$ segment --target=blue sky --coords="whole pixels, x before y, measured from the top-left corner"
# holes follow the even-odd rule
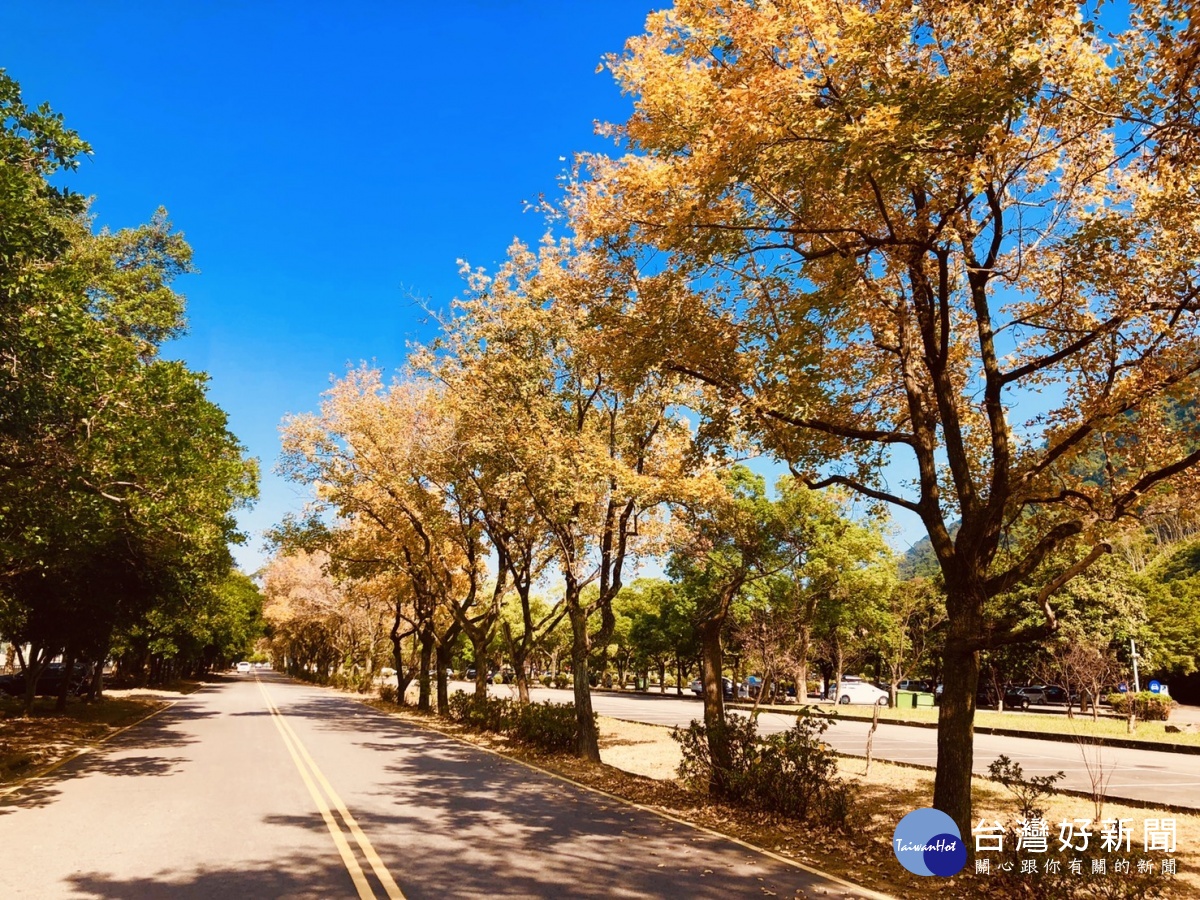
[[[245,571],[257,569],[264,557],[261,532],[304,503],[303,491],[274,475],[281,417],[315,408],[330,379],[364,358],[390,369],[402,363],[407,342],[433,336],[423,305],[443,309],[462,289],[455,260],[493,267],[515,235],[535,241],[545,226],[523,203],[554,188],[572,153],[606,146],[592,134],[594,120],[623,121],[630,108],[607,73],[595,73],[600,58],[640,31],[652,4],[644,2],[282,3],[116,3],[8,1],[0,6],[0,64],[21,84],[27,102],[48,101],[95,148],[70,185],[93,196],[98,224],[116,228],[145,222],[161,204],[194,248],[199,274],[183,279],[191,332],[168,351],[211,376],[210,396],[229,413],[231,428],[263,465],[262,499],[241,521],[251,539],[234,554]]]

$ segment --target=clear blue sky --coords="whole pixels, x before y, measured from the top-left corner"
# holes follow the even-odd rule
[[[188,299],[189,335],[168,351],[211,376],[210,396],[229,413],[231,428],[263,465],[262,499],[241,521],[251,538],[235,555],[249,572],[263,561],[262,532],[305,501],[303,492],[274,475],[281,417],[315,408],[330,379],[363,358],[392,369],[403,362],[406,341],[428,339],[434,332],[415,296],[440,309],[461,291],[456,259],[493,267],[514,236],[536,241],[544,224],[522,204],[553,190],[572,153],[605,146],[592,132],[594,120],[624,121],[630,108],[607,73],[595,73],[600,58],[640,31],[652,3],[629,0],[578,2],[109,3],[8,0],[0,5],[0,64],[21,84],[27,102],[48,101],[95,149],[70,184],[94,199],[98,224],[121,228],[145,221],[162,204],[193,246],[199,273],[180,284]]]

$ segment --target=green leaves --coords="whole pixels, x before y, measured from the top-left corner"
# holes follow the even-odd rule
[[[6,501],[0,509],[0,592],[26,611],[5,635],[55,648],[69,644],[103,654],[115,629],[137,629],[152,609],[168,616],[174,602],[229,574],[229,541],[238,539],[232,512],[255,496],[257,468],[227,428],[225,414],[205,397],[205,377],[180,363],[157,360],[161,344],[182,332],[184,300],[173,288],[174,279],[191,270],[191,249],[160,209],[146,226],[93,234],[82,198],[46,182],[56,172],[72,169],[89,147],[46,106],[27,108],[14,81],[0,71],[0,481]]]

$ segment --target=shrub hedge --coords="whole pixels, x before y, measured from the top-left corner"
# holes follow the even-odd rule
[[[542,703],[521,704],[506,698],[480,697],[459,690],[449,697],[450,718],[475,730],[508,735],[515,740],[553,752],[570,752],[578,745],[578,723],[574,706],[569,704]]]
[[[1128,715],[1130,702],[1134,703],[1134,711],[1137,718],[1147,721],[1166,721],[1174,704],[1173,700],[1169,696],[1148,691],[1143,691],[1135,694],[1127,693],[1113,693],[1108,696],[1108,701],[1114,712],[1123,716]]]

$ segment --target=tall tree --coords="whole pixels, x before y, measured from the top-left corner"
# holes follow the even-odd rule
[[[546,243],[537,253],[517,244],[495,276],[469,272],[470,295],[458,307],[458,317],[449,325],[446,345],[461,367],[473,369],[479,403],[492,410],[491,430],[496,434],[495,459],[503,462],[508,489],[520,492],[546,538],[563,581],[563,604],[573,635],[572,670],[582,758],[600,759],[589,688],[589,658],[593,644],[603,656],[615,623],[611,607],[634,551],[653,527],[656,512],[685,468],[692,434],[675,408],[682,398],[678,376],[663,373],[617,374],[609,362],[610,339],[581,313],[586,301],[609,291],[628,291],[628,274],[602,257],[573,254],[568,246]],[[589,625],[593,615],[600,623],[594,634]]]
[[[970,828],[973,725],[980,653],[1013,642],[1042,639],[1057,628],[1053,596],[1107,550],[1106,524],[1136,514],[1149,493],[1186,473],[1200,458],[1187,433],[1168,426],[1174,401],[1195,390],[1200,229],[1195,146],[1198,74],[1171,3],[1134,4],[1143,15],[1114,47],[1103,44],[1095,14],[1063,0],[898,2],[726,3],[684,0],[648,18],[646,30],[608,63],[636,107],[627,124],[609,129],[631,152],[618,159],[591,156],[573,198],[573,220],[583,237],[630,255],[639,247],[662,287],[623,300],[610,319],[642,357],[710,385],[724,413],[736,415],[813,486],[837,484],[907,510],[923,522],[945,580],[947,612],[934,805]],[[1024,583],[1034,583],[1044,621],[1012,630],[988,616],[990,602]],[[1070,565],[1047,576],[1042,564],[1058,550],[1073,553]],[[1101,480],[1081,477],[1083,458],[1103,459]],[[904,462],[913,475],[897,478],[886,462]]]

